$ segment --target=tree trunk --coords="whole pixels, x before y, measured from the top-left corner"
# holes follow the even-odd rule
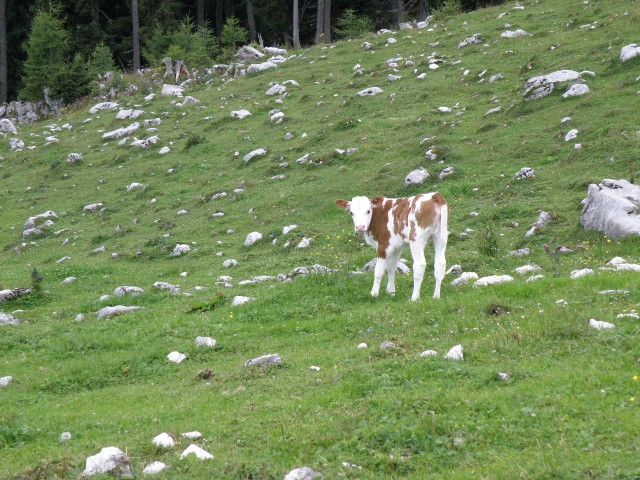
[[[293,0],[293,48],[297,50],[301,48],[299,36],[299,0]]]
[[[224,22],[223,15],[223,0],[216,0],[216,16],[215,20],[216,24],[216,36],[218,39],[220,38]]]
[[[91,24],[95,26],[99,26],[99,19],[100,13],[99,6],[99,0],[90,0],[90,6]]]
[[[140,69],[140,50],[139,27],[139,19],[138,4],[138,0],[131,0],[132,16],[132,27],[133,49],[133,70],[136,74]]]
[[[317,11],[316,29],[315,44],[321,43],[324,30],[324,18],[325,0],[318,0]]]
[[[196,0],[196,24],[198,28],[202,27],[205,23],[204,4],[204,0]]]
[[[391,0],[391,11],[392,25],[395,29],[399,28],[399,25],[402,20],[403,14],[403,5],[402,0]]]
[[[252,0],[246,0],[246,8],[247,20],[249,35],[250,42],[255,42],[257,34],[256,27],[255,16],[253,11]]]
[[[7,45],[6,26],[6,0],[0,0],[0,104],[6,103],[8,91],[8,77],[7,73],[8,69]]]
[[[325,0],[324,19],[323,23],[324,25],[323,29],[324,33],[324,43],[327,44],[331,43],[331,0]]]
[[[425,3],[425,0],[418,0],[418,21],[422,21],[426,20],[427,15]]]

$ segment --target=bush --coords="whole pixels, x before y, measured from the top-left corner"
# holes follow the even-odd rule
[[[104,43],[100,42],[95,48],[91,55],[90,68],[91,76],[95,79],[102,76],[108,71],[115,72],[115,65],[111,50]]]
[[[367,15],[359,15],[352,9],[346,9],[337,21],[335,31],[340,38],[356,38],[366,33],[373,31],[374,27],[372,20]]]
[[[433,10],[432,14],[433,18],[437,21],[441,21],[446,18],[457,15],[463,11],[462,4],[460,0],[446,0],[441,4],[437,8]]]
[[[490,257],[495,257],[499,250],[498,241],[498,237],[495,232],[495,226],[487,220],[477,232],[477,247],[480,254]]]

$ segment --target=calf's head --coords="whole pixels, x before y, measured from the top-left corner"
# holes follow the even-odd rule
[[[339,208],[347,210],[351,214],[354,226],[356,232],[363,232],[368,230],[371,221],[373,208],[372,202],[367,197],[359,196],[354,198],[350,201],[342,200],[336,200],[335,203]]]

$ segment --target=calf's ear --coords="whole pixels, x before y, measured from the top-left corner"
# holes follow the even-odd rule
[[[349,205],[350,202],[343,200],[339,199],[335,201],[336,206],[342,209],[348,209]]]
[[[384,199],[383,197],[376,197],[372,199],[371,198],[371,202],[372,206],[376,207],[381,205]]]

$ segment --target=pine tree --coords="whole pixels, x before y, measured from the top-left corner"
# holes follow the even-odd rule
[[[62,21],[59,17],[61,10],[60,5],[51,3],[46,10],[42,9],[37,12],[32,22],[30,31],[27,41],[22,45],[27,57],[23,67],[24,73],[22,77],[23,87],[20,93],[20,97],[26,100],[39,100],[43,98],[43,90],[47,87],[53,87],[52,82],[64,65],[70,40],[70,35],[65,29]]]

